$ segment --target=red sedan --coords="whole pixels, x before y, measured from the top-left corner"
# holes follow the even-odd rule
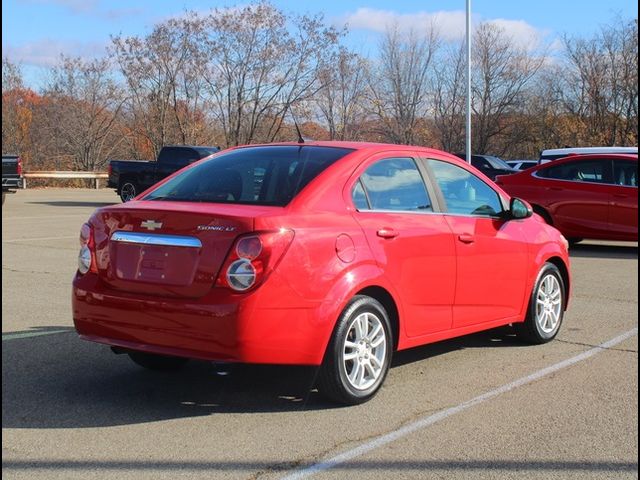
[[[125,204],[99,208],[81,229],[78,271],[73,281],[73,319],[81,338],[106,344],[146,368],[165,369],[180,367],[188,358],[233,362],[319,365],[318,389],[329,398],[349,404],[364,402],[376,393],[384,381],[394,351],[513,323],[519,336],[532,343],[545,343],[557,335],[569,297],[570,274],[567,242],[557,230],[541,221],[526,202],[509,196],[487,178],[451,154],[421,147],[337,142],[312,142],[240,147],[220,152],[180,171]]]
[[[638,241],[638,155],[616,154],[594,154],[592,155],[575,155],[543,164],[514,175],[497,177],[496,182],[510,194],[521,197],[531,203],[534,211],[544,218],[546,222],[560,230],[572,243],[584,238],[608,240]]]

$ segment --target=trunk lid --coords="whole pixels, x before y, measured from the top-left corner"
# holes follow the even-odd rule
[[[209,292],[230,249],[238,235],[253,231],[255,217],[273,211],[273,207],[204,204],[181,202],[149,201],[140,201],[104,208],[97,211],[91,221],[94,231],[98,272],[101,279],[114,289],[128,292],[177,297],[201,297]]]

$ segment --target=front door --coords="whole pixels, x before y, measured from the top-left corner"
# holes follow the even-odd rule
[[[521,221],[504,219],[502,215],[504,206],[499,194],[485,182],[468,170],[448,162],[439,160],[427,160],[428,169],[441,190],[446,210],[445,218],[453,233],[457,258],[457,278],[453,314],[453,328],[512,318],[520,313],[526,293],[528,256],[527,245],[522,228]]]

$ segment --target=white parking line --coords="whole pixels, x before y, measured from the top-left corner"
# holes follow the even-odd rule
[[[9,340],[25,338],[62,333],[72,332],[74,330],[67,329],[65,330],[61,330],[39,331],[32,332],[12,333],[2,333],[2,342]]]
[[[610,340],[588,350],[578,355],[550,366],[473,398],[456,406],[441,411],[437,413],[420,419],[394,431],[380,436],[355,448],[326,460],[296,471],[284,477],[283,480],[299,480],[332,468],[404,437],[418,430],[423,429],[440,421],[493,398],[585,360],[634,336],[639,332],[637,327]]]
[[[34,241],[53,240],[68,239],[79,238],[79,234],[77,235],[72,236],[52,237],[41,237],[23,238],[4,240],[3,238],[2,243],[13,243],[27,241]]]

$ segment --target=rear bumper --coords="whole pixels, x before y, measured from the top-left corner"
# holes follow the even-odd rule
[[[315,321],[317,308],[311,305],[293,308],[258,308],[260,289],[251,294],[237,295],[225,289],[214,288],[206,296],[196,299],[172,298],[133,294],[108,288],[95,274],[76,275],[73,282],[72,305],[74,323],[80,338],[108,345],[153,353],[216,361],[269,364],[320,365],[326,345],[321,339],[327,338],[330,332],[319,332],[317,328],[328,328],[328,323],[323,327]]]
[[[22,188],[23,184],[23,181],[21,177],[3,177],[2,180],[2,187],[3,191],[13,190]]]

